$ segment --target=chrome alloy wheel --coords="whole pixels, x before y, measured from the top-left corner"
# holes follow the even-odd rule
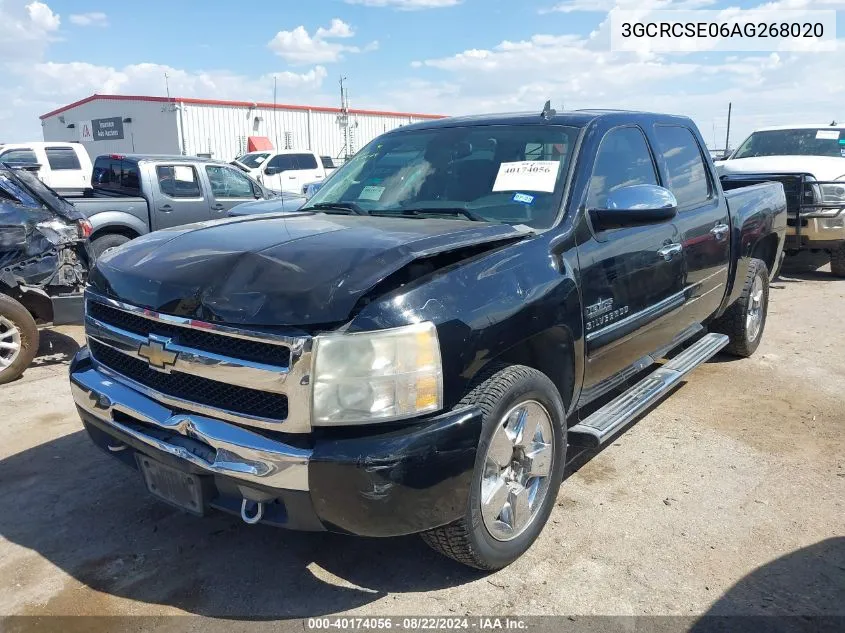
[[[758,274],[754,279],[749,296],[746,319],[746,334],[749,342],[755,341],[759,335],[763,323],[764,309],[763,301],[764,289],[763,280]]]
[[[508,541],[517,537],[526,530],[536,517],[548,491],[554,453],[554,435],[551,417],[545,407],[532,399],[518,404],[503,417],[495,431],[488,448],[481,476],[481,508],[484,525],[491,536],[500,541]]]
[[[0,316],[0,372],[11,365],[17,358],[21,351],[22,345],[20,332],[14,323],[5,317]]]

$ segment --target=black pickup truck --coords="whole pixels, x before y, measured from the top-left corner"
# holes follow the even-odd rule
[[[515,560],[537,539],[552,509],[567,458],[608,440],[720,349],[742,357],[754,353],[765,329],[770,273],[782,253],[787,210],[781,183],[763,183],[723,193],[699,131],[687,117],[601,110],[555,113],[548,106],[540,113],[454,118],[403,127],[377,138],[335,173],[300,212],[230,219],[154,232],[100,258],[90,277],[86,322],[88,343],[71,364],[70,381],[80,415],[94,443],[139,472],[152,495],[200,515],[211,508],[238,513],[245,522],[382,537],[418,533],[438,551],[470,566],[495,570]]]

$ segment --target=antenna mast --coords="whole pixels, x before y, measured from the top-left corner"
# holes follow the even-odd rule
[[[348,92],[345,87],[346,77],[339,77],[341,102],[340,113],[337,118],[337,122],[341,129],[344,144],[340,154],[346,159],[352,156],[355,152],[354,144],[355,146],[354,128],[357,127],[357,122],[351,122],[349,116],[349,105]]]
[[[730,149],[730,141],[729,143],[730,133],[731,117],[732,103],[729,103],[727,126],[725,149],[726,155]]]

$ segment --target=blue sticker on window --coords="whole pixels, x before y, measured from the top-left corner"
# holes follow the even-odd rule
[[[515,193],[512,199],[514,202],[518,202],[526,204],[532,204],[534,200],[534,196],[526,194],[520,193]]]
[[[843,138],[839,140],[839,144],[844,145],[845,145],[845,138]]]

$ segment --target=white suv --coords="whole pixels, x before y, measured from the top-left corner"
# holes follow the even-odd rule
[[[304,184],[323,180],[328,175],[320,156],[311,151],[291,150],[266,150],[248,153],[235,159],[232,163],[242,169],[269,189],[278,192],[291,192],[300,193]]]

